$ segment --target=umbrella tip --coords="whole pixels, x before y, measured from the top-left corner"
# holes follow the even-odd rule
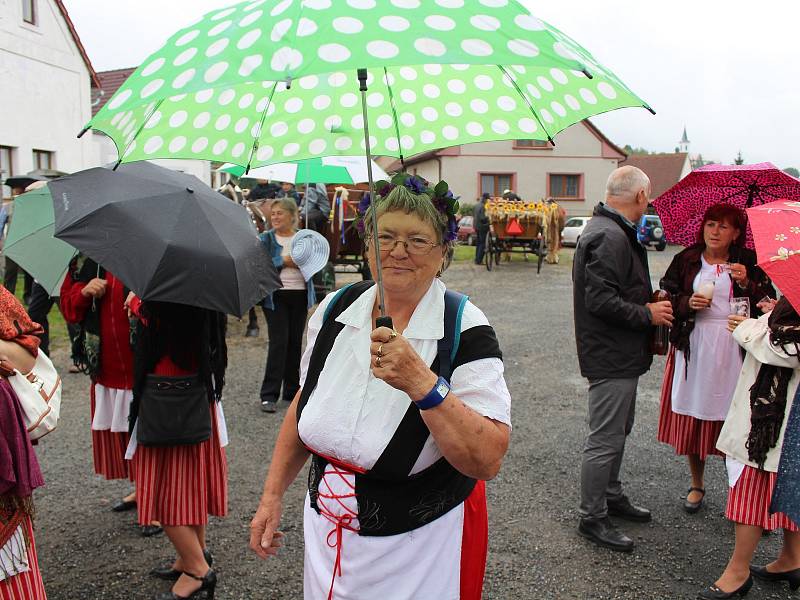
[[[79,139],[89,130],[89,126],[86,126],[78,133],[77,138]]]
[[[194,193],[194,192],[193,188],[189,187],[186,187],[186,191],[190,193]]]
[[[645,105],[644,108],[648,110],[653,116],[654,114],[655,116],[656,112],[653,108],[648,105]]]

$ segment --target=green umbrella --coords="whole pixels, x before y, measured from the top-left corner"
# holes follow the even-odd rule
[[[17,263],[43,286],[51,296],[57,296],[71,259],[77,254],[77,250],[65,242],[54,237],[54,219],[53,200],[48,187],[43,187],[18,196],[14,201],[14,211],[3,250],[5,255]]]
[[[285,163],[276,163],[251,169],[247,176],[251,178],[272,180],[296,184],[301,183],[317,182],[329,184],[354,184],[368,181],[366,162],[365,156],[333,156],[313,158]],[[217,170],[239,177],[245,175],[245,168],[231,163],[226,163]],[[387,173],[376,163],[372,162],[371,166],[373,174],[377,179],[389,179]]]
[[[369,126],[371,153],[397,157],[470,142],[517,138],[549,140],[559,131],[589,116],[623,107],[647,105],[573,40],[535,17],[515,0],[269,0],[241,3],[208,14],[193,25],[174,34],[162,48],[146,59],[87,126],[104,132],[115,141],[123,161],[157,158],[211,159],[251,167],[317,156],[355,154],[366,149],[364,129]],[[367,124],[359,104],[358,68],[367,68]]]

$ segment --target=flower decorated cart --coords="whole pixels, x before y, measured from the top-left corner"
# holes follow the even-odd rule
[[[546,253],[546,229],[551,215],[558,213],[558,205],[553,202],[546,203],[542,201],[535,202],[500,198],[490,198],[486,203],[485,212],[491,223],[486,242],[485,263],[488,270],[492,270],[493,266],[499,265],[503,254],[522,253],[527,257],[529,253],[537,256],[537,273],[539,272]]]

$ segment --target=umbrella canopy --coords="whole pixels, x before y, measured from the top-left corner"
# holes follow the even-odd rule
[[[33,183],[37,181],[45,181],[66,175],[68,173],[50,169],[36,169],[23,175],[8,177],[3,184],[13,188],[17,187],[26,188]]]
[[[331,156],[284,163],[277,163],[251,169],[247,176],[253,178],[295,183],[321,182],[328,184],[354,184],[368,181],[367,162],[365,156]],[[228,163],[218,170],[237,176],[245,175],[245,167]],[[385,171],[376,163],[372,161],[371,165],[374,180],[389,179]]]
[[[755,243],[755,248],[759,265],[791,303],[796,311],[800,312],[800,201],[781,200],[746,210]]]
[[[3,249],[4,255],[13,260],[36,279],[47,291],[50,296],[57,296],[70,262],[77,252],[72,246],[54,237],[54,217],[52,196],[48,188],[44,187],[23,194],[15,198],[14,216],[11,222]]]
[[[144,300],[158,300],[197,306],[240,316],[281,284],[275,268],[265,253],[245,208],[232,202],[194,177],[147,163],[135,163],[114,171],[103,168],[94,168],[49,182],[54,201],[55,236],[68,242],[110,271]]]
[[[781,198],[800,199],[800,181],[767,162],[749,165],[708,165],[695,170],[664,193],[653,203],[662,221],[667,240],[672,243],[688,246],[695,243],[704,213],[712,205],[723,202],[745,209],[774,201]],[[753,248],[752,232],[747,230],[747,246]]]
[[[368,125],[372,153],[397,157],[470,142],[519,138],[548,140],[561,130],[587,117],[622,107],[648,106],[571,38],[535,17],[516,0],[443,0],[439,2],[351,0],[347,2],[268,0],[259,3],[245,2],[210,13],[191,26],[177,32],[136,70],[86,127],[101,130],[115,140],[123,162],[152,158],[189,158],[219,160],[249,167],[325,155],[350,155],[366,148],[363,129]],[[367,69],[367,123],[359,103],[358,68]]]

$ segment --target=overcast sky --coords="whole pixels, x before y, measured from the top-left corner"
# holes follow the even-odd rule
[[[534,14],[571,35],[657,111],[656,117],[641,109],[623,109],[592,119],[616,144],[639,146],[655,151],[674,151],[685,124],[693,153],[701,152],[705,158],[731,164],[740,149],[746,162],[770,161],[783,168],[800,164],[800,3],[793,0],[661,0],[521,0]],[[139,65],[176,30],[188,25],[210,10],[235,3],[228,0],[64,0],[96,70],[106,70]]]

